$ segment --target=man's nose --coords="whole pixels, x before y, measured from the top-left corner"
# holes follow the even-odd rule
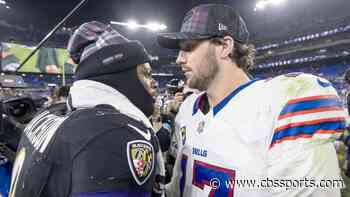
[[[186,60],[186,52],[185,52],[181,50],[180,51],[176,60],[176,62],[178,65],[182,65],[185,64]]]

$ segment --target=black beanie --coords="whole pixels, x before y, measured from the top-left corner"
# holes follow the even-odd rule
[[[153,99],[143,86],[137,76],[136,66],[150,61],[149,55],[142,44],[138,41],[131,41],[124,37],[111,27],[99,22],[93,21],[82,25],[77,29],[69,40],[67,48],[73,61],[78,64],[75,74],[77,80],[86,79],[92,80],[103,83],[110,86],[124,94],[131,102],[144,112],[146,116],[151,115],[153,107]]]
[[[122,72],[129,69],[136,67],[137,65],[145,63],[150,61],[149,57],[145,49],[140,42],[136,41],[131,41],[126,43],[116,45],[112,45],[106,46],[96,51],[87,57],[81,60],[75,72],[76,77],[79,81],[79,79],[85,79],[91,77],[109,74]]]

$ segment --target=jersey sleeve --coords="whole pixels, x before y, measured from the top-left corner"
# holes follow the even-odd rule
[[[341,180],[336,152],[333,143],[342,133],[346,129],[345,119],[346,115],[341,101],[336,91],[330,82],[322,78],[307,74],[297,74],[279,77],[279,90],[276,94],[279,98],[281,102],[273,128],[269,150],[269,159],[268,176],[278,181],[283,180],[293,180],[305,184],[289,190],[282,188],[272,187],[273,196],[339,196],[340,188],[324,188],[320,189],[318,186],[322,180]],[[316,184],[306,182],[302,182],[305,178]]]
[[[155,176],[155,162],[156,152],[154,146],[147,140],[139,139],[133,139],[129,136],[124,134],[131,133],[130,128],[123,127],[116,130],[107,131],[94,139],[74,158],[72,168],[72,196],[77,197],[83,196],[96,197],[107,197],[111,196],[126,197],[132,196],[143,197],[150,196],[152,192]]]

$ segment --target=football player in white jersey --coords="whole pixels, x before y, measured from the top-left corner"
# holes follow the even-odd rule
[[[331,142],[345,129],[345,114],[336,91],[327,80],[308,74],[294,73],[265,80],[251,80],[246,72],[253,64],[254,51],[248,44],[249,33],[242,18],[229,6],[214,4],[205,4],[194,8],[186,14],[180,33],[163,33],[158,36],[158,41],[163,47],[180,50],[177,60],[185,75],[189,87],[199,89],[202,93],[192,95],[183,102],[176,119],[177,156],[171,183],[167,187],[168,196],[204,197],[256,197],[268,196],[279,197],[317,197],[340,196],[341,179],[335,150]]]

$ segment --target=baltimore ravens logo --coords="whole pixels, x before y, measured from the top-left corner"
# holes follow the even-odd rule
[[[141,185],[145,183],[148,179],[152,173],[154,166],[154,152],[153,147],[149,142],[141,140],[134,140],[136,141],[132,141],[127,144],[127,153],[129,166],[133,176],[137,184]]]

